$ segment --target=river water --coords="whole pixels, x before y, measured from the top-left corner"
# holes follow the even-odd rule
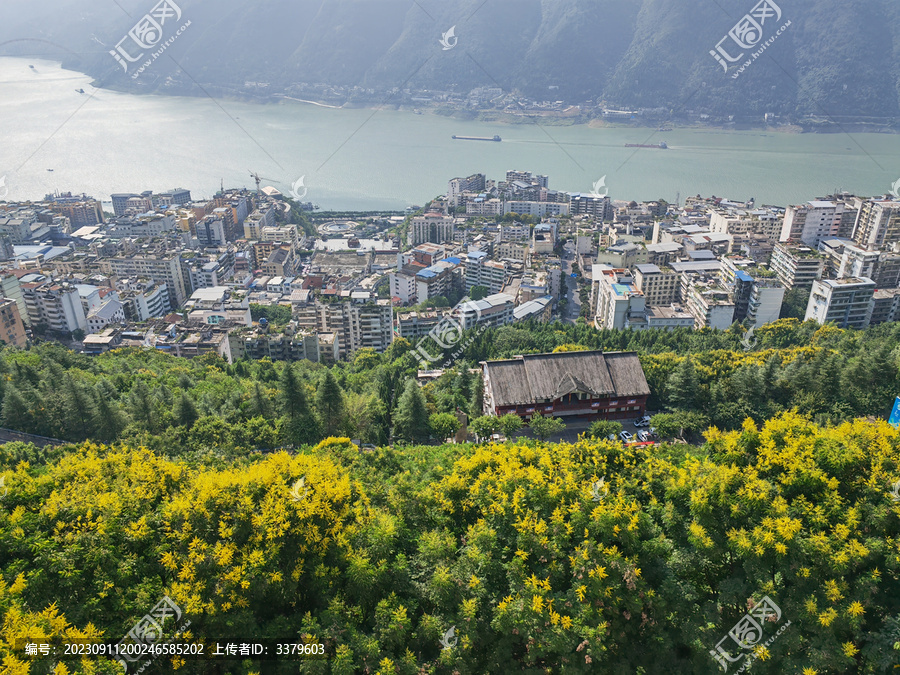
[[[286,193],[295,185],[299,194],[327,209],[358,210],[403,208],[445,193],[448,178],[479,172],[500,180],[509,168],[547,174],[553,189],[588,192],[603,177],[612,199],[673,199],[698,193],[786,206],[842,189],[866,195],[885,194],[900,177],[900,135],[862,134],[801,134],[690,129],[658,132],[653,129],[515,125],[462,121],[436,115],[386,110],[334,109],[293,101],[262,104],[200,98],[132,95],[91,88],[90,78],[48,61],[0,57],[0,174],[8,200],[36,199],[56,190],[85,193],[107,200],[111,193],[188,187],[196,198],[210,197],[224,180],[225,187],[255,187],[250,171]],[[502,136],[502,143],[452,140],[452,135]],[[669,150],[625,148],[625,143],[656,143],[665,140]]]

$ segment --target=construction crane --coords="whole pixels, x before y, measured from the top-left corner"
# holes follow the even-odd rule
[[[251,177],[255,179],[257,191],[258,196],[260,193],[260,185],[263,180],[275,182],[279,182],[274,179],[270,179],[261,177],[256,173],[251,171],[250,173]]]

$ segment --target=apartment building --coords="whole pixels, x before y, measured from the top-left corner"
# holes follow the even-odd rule
[[[462,272],[462,259],[454,257],[449,257],[439,261],[433,265],[420,271],[416,275],[416,297],[418,302],[437,297],[450,297],[462,291],[464,287]]]
[[[656,265],[647,263],[634,265],[634,280],[636,288],[643,294],[647,307],[662,306],[670,306],[678,299],[679,291],[679,279],[677,274],[669,268],[663,269]]]
[[[482,300],[466,302],[456,307],[452,312],[459,324],[466,330],[478,327],[498,327],[514,322],[515,297],[504,293],[496,293],[488,296]]]
[[[712,279],[695,278],[689,283],[687,292],[685,296],[685,306],[687,310],[694,318],[698,328],[707,328],[726,330],[732,325],[735,312],[735,304],[729,291],[716,280]]]
[[[65,283],[58,283],[52,280],[23,283],[23,293],[31,326],[44,325],[50,330],[59,333],[70,333],[76,330],[86,330],[87,322],[78,290],[72,285]]]
[[[169,299],[169,304],[173,309],[181,306],[185,301],[187,297],[185,278],[182,268],[182,260],[180,252],[160,254],[142,254],[126,257],[119,257],[104,259],[99,262],[101,272],[123,278],[139,277],[148,278],[161,285],[165,284]]]
[[[263,240],[262,233],[264,227],[274,227],[276,224],[274,207],[270,205],[265,205],[259,209],[255,210],[247,216],[243,223],[244,238],[250,240]]]
[[[634,276],[626,269],[609,267],[605,265],[594,265],[592,269],[592,303],[595,327],[599,329],[631,329],[635,323],[645,323],[646,307],[646,300],[643,294],[635,285]]]
[[[614,216],[614,211],[609,196],[602,197],[579,193],[571,193],[570,210],[571,215],[585,215],[593,217],[599,220],[612,220]]]
[[[118,323],[120,324],[125,322],[124,304],[116,298],[110,298],[99,306],[92,309],[86,318],[87,322],[87,333],[99,333],[111,324]]]
[[[474,174],[466,178],[455,178],[450,180],[448,184],[448,193],[447,195],[450,206],[458,209],[461,205],[461,198],[464,193],[480,193],[484,191],[486,187],[486,176],[483,174]]]
[[[16,301],[10,298],[5,298],[0,301],[0,339],[4,344],[21,348],[25,347],[27,343],[27,339],[23,322]]]
[[[870,249],[879,249],[900,242],[900,200],[887,198],[862,201],[852,238],[862,247]]]
[[[516,242],[506,242],[498,244],[495,249],[497,258],[501,260],[509,260],[521,262],[522,264],[527,265],[530,263],[530,246],[528,243]]]
[[[786,210],[780,237],[781,242],[801,242],[810,246],[816,248],[823,239],[839,236],[844,222],[844,211],[851,207],[847,202],[828,200],[814,200],[802,205],[789,206]]]
[[[786,290],[780,283],[771,280],[755,279],[752,285],[745,318],[749,321],[751,326],[758,328],[779,319]]]
[[[157,237],[170,232],[174,232],[177,228],[174,216],[146,212],[139,215],[133,215],[118,217],[109,221],[104,232],[111,238],[117,239],[124,238],[140,239]]]
[[[900,289],[885,289],[875,291],[872,302],[870,306],[870,317],[868,325],[875,325],[888,322],[900,321]]]
[[[169,300],[166,284],[160,284],[148,279],[127,279],[117,282],[117,292],[122,303],[126,320],[139,323],[152,318],[164,317],[172,311]]]
[[[506,276],[506,265],[502,262],[491,261],[486,253],[482,251],[473,251],[467,255],[465,266],[466,274],[466,293],[470,294],[472,289],[476,286],[482,286],[488,289],[489,294],[499,293],[503,287]]]
[[[822,277],[825,265],[824,259],[814,250],[805,246],[777,243],[774,248],[769,269],[775,272],[780,282],[786,289],[801,288],[811,288],[814,281]]]
[[[409,304],[417,302],[417,281],[415,275],[402,272],[394,272],[389,275],[389,283],[390,293],[392,298],[399,298],[403,304]]]
[[[566,202],[534,201],[511,200],[503,202],[502,209],[503,215],[511,213],[541,218],[566,216],[570,214],[570,205]]]
[[[876,288],[875,283],[870,279],[864,277],[833,280],[825,279],[814,281],[804,320],[813,320],[820,324],[835,323],[841,328],[866,328],[870,319],[870,307]]]

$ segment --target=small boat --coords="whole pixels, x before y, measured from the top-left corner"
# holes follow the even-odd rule
[[[80,89],[76,89],[76,92],[81,94],[85,94],[85,90],[82,88],[78,88]]]
[[[35,69],[35,66],[33,65],[29,65],[30,70],[31,69]]]
[[[49,172],[53,172],[55,170],[51,168],[50,168],[46,170]]]

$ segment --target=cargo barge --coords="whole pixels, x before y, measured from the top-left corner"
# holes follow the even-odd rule
[[[625,147],[632,148],[637,148],[660,149],[668,149],[667,143],[663,141],[658,144],[625,144]]]
[[[503,140],[499,135],[495,135],[492,137],[483,137],[463,136],[459,136],[455,135],[451,137],[456,140],[463,140],[484,141],[499,142]]]

